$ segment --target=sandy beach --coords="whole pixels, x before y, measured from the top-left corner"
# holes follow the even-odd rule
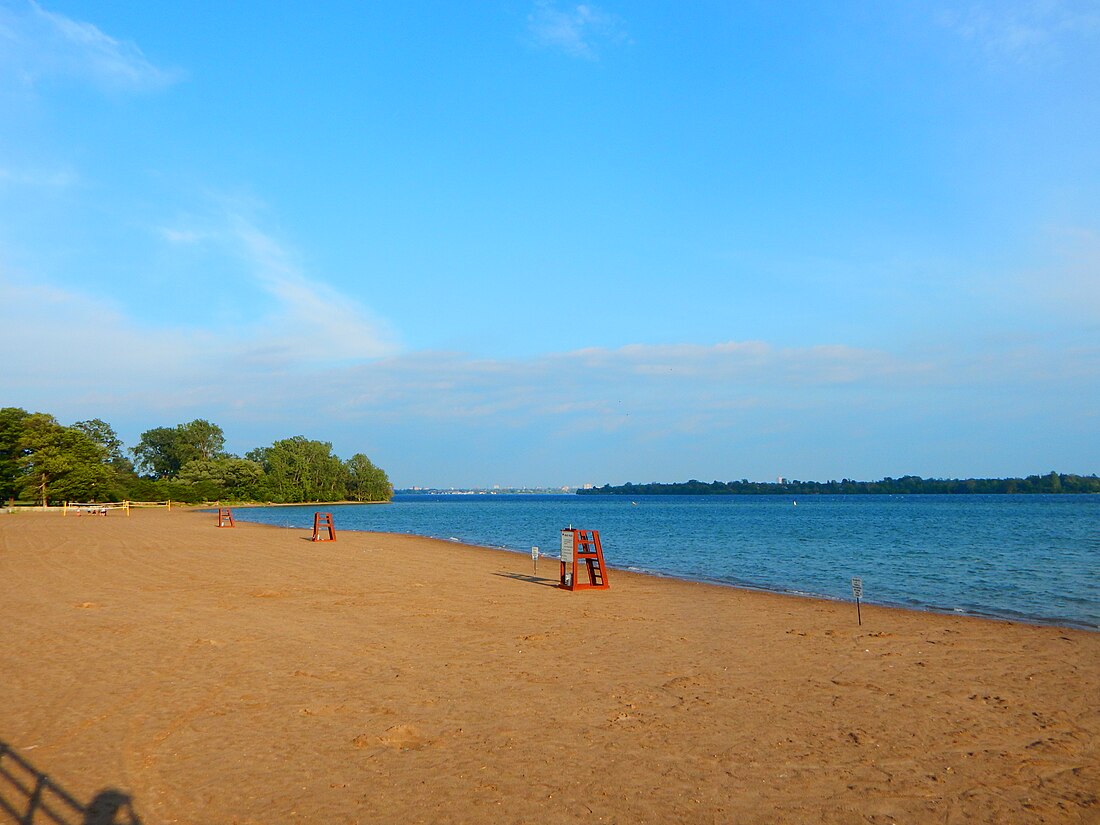
[[[339,532],[336,543],[312,543],[307,532],[246,524],[219,530],[211,512],[139,511],[102,517],[25,513],[0,516],[0,821],[96,823],[595,823],[913,823],[1100,822],[1100,635],[1096,633],[865,606],[857,628],[855,606],[626,574],[609,558],[611,590],[569,593],[556,589],[557,561],[543,558],[534,577],[530,557],[408,536]]]

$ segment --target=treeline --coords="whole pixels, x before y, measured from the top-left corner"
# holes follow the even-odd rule
[[[225,435],[219,426],[201,419],[171,427],[159,427],[143,432],[137,445],[128,451],[109,424],[97,418],[63,426],[52,415],[10,407],[0,409],[0,499],[42,503],[170,500],[191,503],[219,501],[290,503],[320,501],[389,501],[392,497],[392,486],[385,471],[374,465],[366,455],[357,454],[345,461],[332,454],[332,444],[294,436],[247,452],[242,458],[224,451]]]
[[[787,480],[780,482],[751,482],[747,480],[708,483],[696,480],[680,483],[661,483],[612,485],[576,491],[581,495],[747,495],[872,494],[1025,494],[1100,493],[1100,479],[1096,474],[1085,476],[1052,472],[1048,474],[1006,479],[925,479],[917,476],[887,477],[879,481],[834,480],[826,482]]]

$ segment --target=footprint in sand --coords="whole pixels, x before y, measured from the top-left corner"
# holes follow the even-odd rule
[[[662,685],[664,691],[676,698],[677,702],[676,708],[685,709],[689,704],[701,704],[705,706],[711,703],[697,692],[706,685],[706,680],[700,677],[692,675],[682,675],[672,679]]]
[[[304,707],[299,710],[299,715],[304,716],[329,717],[346,714],[348,712],[346,706],[342,704],[337,705],[327,704],[325,705],[318,705],[311,707]]]
[[[1027,745],[1025,748],[1031,751],[1049,754],[1064,754],[1075,753],[1079,749],[1074,736],[1068,735],[1069,736],[1049,737],[1034,741]]]
[[[390,748],[401,751],[420,750],[434,743],[426,737],[414,726],[407,724],[392,726],[376,739],[365,734],[361,734],[353,739],[352,743],[358,748],[368,747],[377,741]]]

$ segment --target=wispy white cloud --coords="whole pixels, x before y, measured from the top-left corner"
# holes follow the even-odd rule
[[[979,48],[987,58],[998,61],[1029,62],[1059,55],[1065,43],[1082,38],[1095,39],[1100,33],[1100,7],[1092,0],[1018,0],[1014,2],[998,0],[998,2],[977,2],[942,10],[938,16],[939,24]]]
[[[248,407],[290,415],[307,407],[323,419],[392,421],[401,420],[498,422],[503,427],[553,418],[558,426],[619,427],[632,422],[653,428],[705,417],[721,421],[763,397],[777,404],[783,398],[817,395],[839,388],[860,392],[919,377],[928,368],[881,352],[845,347],[779,348],[760,342],[585,349],[526,359],[480,359],[453,353],[398,351],[386,326],[346,297],[304,275],[276,240],[238,216],[220,242],[235,244],[259,289],[274,297],[276,309],[244,328],[150,327],[130,316],[119,298],[51,287],[0,269],[0,284],[7,299],[0,305],[0,349],[24,352],[26,340],[36,340],[34,359],[15,359],[6,370],[5,387],[13,397],[65,398],[67,404],[93,397],[109,397],[128,409],[137,404],[152,409],[200,404],[216,409]]]
[[[160,90],[181,78],[180,71],[160,68],[150,61],[135,43],[110,36],[91,23],[77,20],[46,9],[33,0],[0,6],[0,71],[21,85],[34,87],[42,78],[60,77],[88,83],[104,91],[117,92],[140,92]]]
[[[836,395],[852,397],[895,389],[900,385],[927,380],[929,366],[879,352],[846,347],[779,348],[760,342],[730,342],[711,345],[634,345],[613,349],[595,348],[522,359],[478,359],[455,353],[422,352],[404,354],[329,372],[315,383],[311,401],[333,419],[396,423],[412,420],[451,426],[497,426],[507,429],[537,425],[563,432],[631,430],[651,434],[700,428],[702,421],[719,431],[739,425],[743,412],[766,406],[793,410],[822,403]]]
[[[34,358],[12,359],[4,368],[0,386],[7,403],[26,404],[53,411],[83,407],[131,413],[135,411],[264,409],[282,401],[292,408],[339,365],[395,355],[400,350],[390,326],[352,298],[305,274],[285,245],[241,214],[225,214],[219,222],[155,229],[167,248],[178,244],[211,246],[213,255],[232,260],[244,301],[258,308],[246,321],[180,319],[170,324],[146,322],[140,309],[129,305],[125,295],[96,285],[87,289],[51,284],[0,259],[0,349],[25,352],[33,341]]]
[[[16,359],[6,367],[5,388],[14,394],[73,400],[104,396],[129,408],[201,407],[210,411],[247,409],[260,418],[314,414],[318,420],[385,423],[419,421],[438,424],[519,427],[539,422],[560,430],[625,428],[641,433],[728,429],[763,410],[792,413],[847,406],[866,413],[924,389],[1006,387],[1018,382],[1036,387],[1100,377],[1096,350],[1055,354],[1031,343],[964,357],[957,352],[928,350],[923,356],[841,345],[782,347],[759,341],[588,348],[530,358],[476,358],[458,353],[400,351],[390,328],[362,306],[304,272],[281,242],[239,214],[232,214],[219,230],[190,228],[166,231],[165,237],[218,245],[239,259],[257,291],[269,297],[273,308],[246,325],[149,327],[112,297],[50,287],[0,269],[5,300],[0,306],[0,349],[23,352],[26,340],[35,340],[35,359]]]
[[[953,348],[904,353],[837,345],[782,347],[759,341],[590,348],[529,358],[477,358],[456,352],[386,352],[370,322],[344,302],[337,326],[329,327],[331,304],[310,299],[327,291],[304,276],[274,239],[247,223],[241,231],[240,254],[251,259],[261,286],[283,302],[245,329],[149,326],[125,308],[120,297],[49,287],[0,266],[0,350],[34,354],[8,360],[0,377],[3,403],[49,411],[68,421],[95,415],[128,426],[130,439],[146,428],[204,416],[255,441],[299,432],[334,442],[347,454],[368,443],[386,445],[401,483],[489,481],[509,467],[570,481],[654,472],[665,461],[673,474],[768,474],[776,460],[804,468],[819,460],[832,467],[851,468],[865,428],[892,439],[892,459],[910,468],[923,466],[930,445],[942,451],[946,431],[997,441],[988,431],[1044,432],[1043,426],[1087,430],[1088,412],[1068,419],[1057,410],[1096,410],[1100,380],[1100,346],[1067,348],[1027,341],[965,354]],[[353,363],[334,361],[333,352],[357,354]],[[988,442],[972,448],[974,461],[991,448]]]
[[[616,16],[590,4],[569,5],[562,8],[551,0],[537,0],[528,16],[528,31],[538,45],[560,50],[573,57],[592,59],[598,57],[598,46],[625,42],[629,39],[622,20]]]
[[[355,299],[334,289],[322,278],[309,276],[297,262],[292,251],[274,236],[260,228],[240,202],[224,201],[218,213],[172,226],[158,226],[152,231],[171,247],[206,247],[223,265],[239,273],[237,288],[268,299],[255,302],[272,307],[252,322],[234,328],[234,354],[250,363],[278,365],[293,371],[305,364],[346,362],[393,355],[399,350],[392,327]]]
[[[156,229],[156,233],[164,240],[173,245],[195,245],[211,238],[207,233],[191,228],[183,228],[163,226]]]
[[[137,402],[155,409],[171,406],[200,391],[203,376],[216,368],[219,342],[211,335],[198,330],[170,329],[150,330],[128,315],[121,303],[107,295],[59,288],[0,269],[0,284],[8,299],[0,304],[0,346],[27,351],[27,342],[34,341],[34,357],[15,359],[5,368],[4,389],[11,399],[37,398],[44,409],[51,401],[69,407],[109,396],[120,409]]]
[[[10,186],[29,187],[39,189],[64,189],[74,185],[78,182],[78,175],[70,169],[13,169],[0,167],[0,186]]]
[[[267,352],[276,358],[294,360],[306,358],[322,361],[370,359],[396,352],[395,336],[389,326],[352,298],[336,290],[323,281],[307,277],[293,260],[293,256],[273,237],[265,233],[241,216],[234,216],[231,221],[230,237],[259,286],[276,300],[279,310],[275,315],[265,320],[265,326],[279,330],[279,338],[268,340]]]

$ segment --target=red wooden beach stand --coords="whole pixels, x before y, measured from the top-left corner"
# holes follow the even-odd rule
[[[561,531],[560,576],[559,588],[572,591],[586,589],[609,589],[609,584],[598,530],[585,530],[568,528]],[[586,569],[588,581],[583,583],[578,580],[578,568]]]
[[[316,542],[335,541],[336,539],[332,514],[330,513],[315,512],[312,541]],[[322,530],[327,531],[327,538],[322,538]]]

